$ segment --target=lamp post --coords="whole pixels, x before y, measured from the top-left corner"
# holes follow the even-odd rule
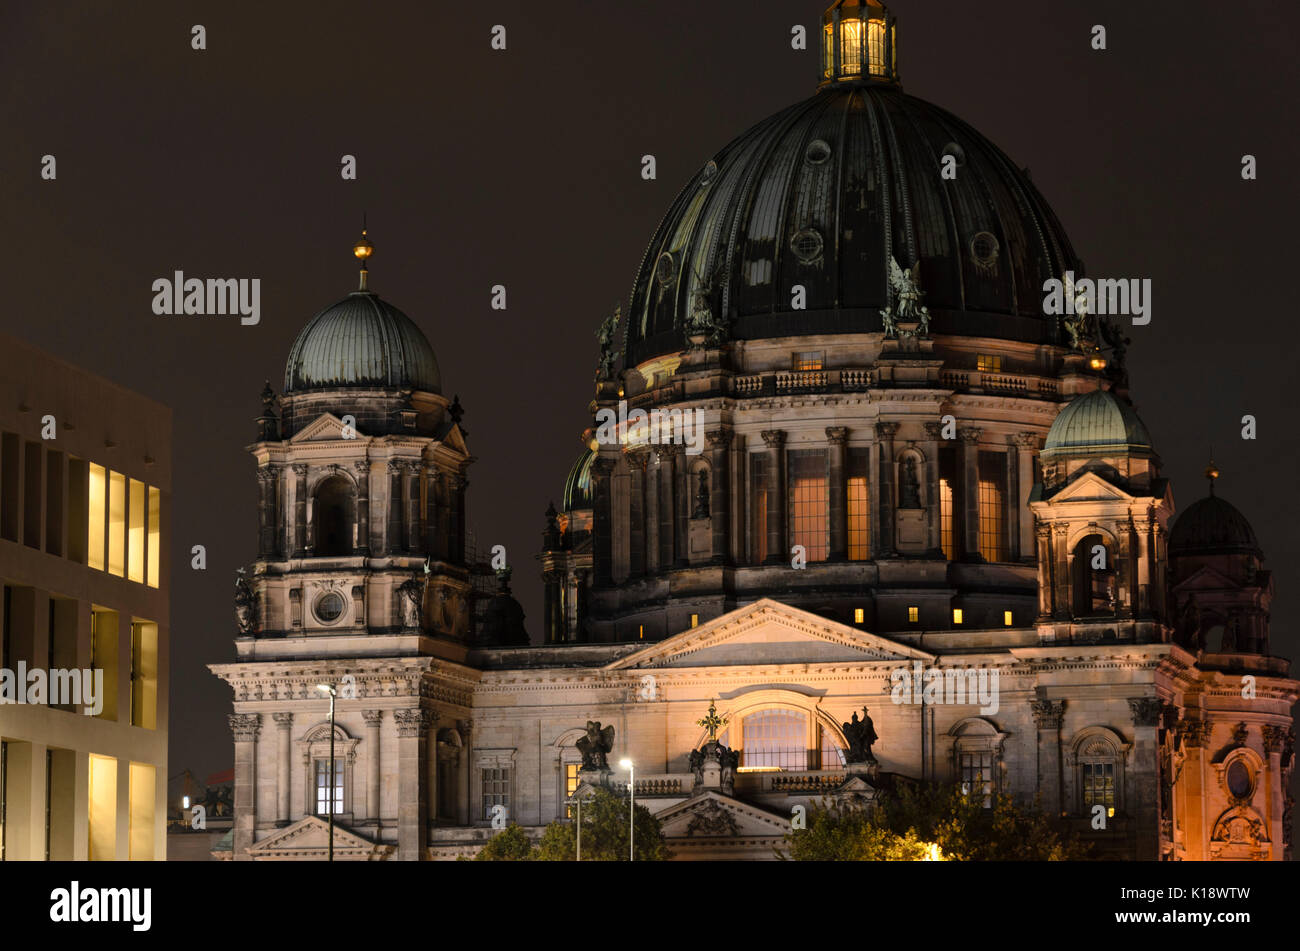
[[[333,862],[334,842],[333,828],[334,824],[335,772],[335,701],[337,693],[336,688],[330,684],[318,684],[317,689],[329,695],[330,743],[329,768],[328,780],[329,788],[328,813],[328,861]]]
[[[634,861],[634,839],[635,817],[634,786],[634,763],[628,758],[623,758],[619,765],[629,771],[629,810],[630,814],[629,827],[629,861]]]

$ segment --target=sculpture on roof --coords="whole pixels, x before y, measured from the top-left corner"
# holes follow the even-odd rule
[[[902,336],[928,336],[930,317],[928,309],[919,302],[924,295],[919,286],[919,258],[909,270],[904,270],[891,254],[889,276],[891,304],[880,312],[886,336],[894,337],[899,335],[898,322],[913,322],[918,324],[916,330],[903,330]]]
[[[616,354],[614,347],[614,341],[621,318],[621,303],[616,303],[615,311],[601,323],[596,334],[600,347],[600,354],[598,359],[597,380],[607,380],[612,379]]]

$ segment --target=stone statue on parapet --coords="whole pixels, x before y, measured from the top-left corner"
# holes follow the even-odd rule
[[[842,724],[842,729],[849,746],[845,754],[847,763],[874,763],[875,759],[870,748],[878,739],[873,723],[864,705],[863,710],[863,719],[859,720],[856,711],[852,716],[851,722]]]
[[[256,620],[257,595],[247,579],[245,569],[241,567],[237,570],[235,602],[235,611],[239,636],[247,636],[253,634]]]
[[[600,721],[587,721],[585,736],[579,738],[575,744],[582,756],[582,769],[608,770],[608,755],[612,750],[615,733],[614,725],[602,727]]]

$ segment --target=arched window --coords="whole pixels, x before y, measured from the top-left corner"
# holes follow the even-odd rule
[[[315,492],[314,531],[314,553],[319,556],[339,556],[350,555],[353,550],[352,520],[353,493],[351,484],[345,476],[335,475],[321,482]]]
[[[776,708],[764,710],[745,716],[742,721],[741,765],[749,767],[778,767],[784,770],[806,770],[809,760],[807,715],[803,711]]]
[[[1083,812],[1090,815],[1094,807],[1099,805],[1106,808],[1108,816],[1113,816],[1117,802],[1116,791],[1116,756],[1112,747],[1102,739],[1098,738],[1091,741],[1080,750],[1078,762]]]
[[[1074,614],[1079,617],[1085,617],[1114,614],[1116,610],[1116,574],[1112,548],[1100,534],[1091,534],[1078,541],[1073,553]]]
[[[824,726],[818,726],[821,737],[820,750],[820,769],[825,770],[834,770],[843,768],[846,762],[845,753],[839,744],[833,732]]]

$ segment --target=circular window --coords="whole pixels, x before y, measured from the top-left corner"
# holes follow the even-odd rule
[[[953,156],[958,167],[966,165],[966,157],[964,151],[961,146],[954,142],[949,142],[942,151],[942,156]]]
[[[970,252],[976,264],[985,267],[991,267],[996,261],[1000,250],[999,243],[995,235],[986,231],[982,231],[973,236],[970,243]]]
[[[823,241],[819,233],[812,229],[804,229],[797,232],[792,236],[790,244],[791,249],[799,261],[806,264],[815,261],[821,254],[823,247]]]
[[[1253,781],[1249,767],[1241,759],[1237,759],[1228,767],[1226,778],[1228,790],[1235,798],[1244,799],[1250,796],[1253,786]]]
[[[828,143],[821,139],[817,139],[809,143],[805,151],[805,160],[808,164],[815,165],[819,165],[824,163],[831,157],[832,151]]]
[[[701,179],[701,185],[708,185],[718,173],[718,166],[715,161],[710,160],[704,168]]]
[[[337,620],[343,613],[345,606],[344,597],[334,590],[326,593],[317,599],[314,609],[317,617],[323,622],[330,623]]]
[[[675,278],[676,268],[672,253],[665,252],[659,256],[656,263],[655,272],[656,279],[660,286],[665,288],[672,284]]]

